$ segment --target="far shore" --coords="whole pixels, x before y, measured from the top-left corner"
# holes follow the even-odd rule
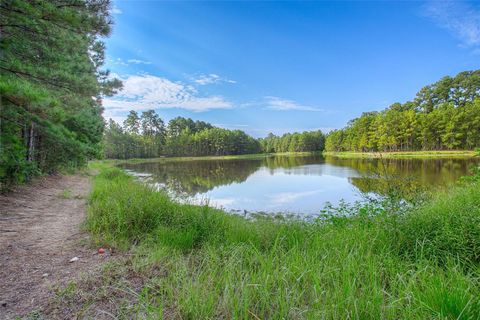
[[[168,157],[168,156],[152,158],[113,159],[107,159],[102,161],[112,162],[116,164],[127,163],[163,162],[180,161],[222,160],[251,159],[260,159],[275,156],[300,156],[319,155],[336,157],[341,158],[446,158],[450,157],[455,158],[469,158],[478,156],[478,152],[470,150],[457,150],[447,151],[444,150],[440,151],[409,151],[387,152],[299,152],[277,153],[266,153],[254,154],[236,155],[214,156],[182,157]]]
[[[407,151],[385,152],[323,152],[323,155],[328,156],[332,156],[342,158],[446,158],[450,157],[459,158],[468,158],[477,156],[478,152],[470,150],[441,150],[439,151]]]

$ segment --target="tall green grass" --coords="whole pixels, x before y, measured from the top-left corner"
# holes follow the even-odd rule
[[[479,182],[472,181],[461,186],[401,215],[369,204],[354,209],[359,213],[352,216],[337,216],[310,222],[261,218],[249,220],[204,206],[185,205],[174,202],[166,195],[137,182],[118,169],[102,167],[95,179],[90,201],[87,226],[98,242],[132,250],[135,254],[135,266],[148,280],[141,293],[146,306],[140,316],[189,319],[480,319],[480,199]]]

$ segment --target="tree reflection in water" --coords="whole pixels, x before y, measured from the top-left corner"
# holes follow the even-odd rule
[[[462,176],[468,174],[469,170],[475,163],[479,163],[479,159],[450,159],[446,158],[436,159],[366,159],[354,158],[348,159],[317,155],[306,156],[272,156],[263,158],[243,159],[215,160],[163,161],[121,165],[121,167],[137,172],[151,174],[152,182],[164,185],[167,190],[175,194],[192,197],[199,196],[218,187],[236,184],[242,184],[255,173],[264,170],[271,176],[278,174],[305,176],[329,176],[345,178],[353,186],[352,191],[367,194],[389,195],[393,190],[398,194],[406,198],[412,197],[424,190],[445,186],[456,181]]]

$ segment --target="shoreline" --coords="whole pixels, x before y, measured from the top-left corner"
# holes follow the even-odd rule
[[[117,164],[130,163],[164,162],[179,161],[194,161],[217,160],[230,160],[253,159],[259,159],[277,156],[309,156],[313,155],[330,156],[340,158],[388,158],[392,159],[399,158],[449,158],[472,158],[478,155],[477,151],[469,150],[455,150],[453,151],[408,151],[386,152],[329,152],[325,151],[321,152],[297,152],[275,153],[264,153],[237,155],[201,156],[164,157],[146,158],[118,159],[113,159],[95,160],[100,162]]]
[[[216,160],[230,160],[253,159],[259,159],[271,157],[276,156],[303,156],[318,155],[322,155],[321,150],[316,152],[299,152],[277,153],[262,153],[252,154],[236,155],[214,156],[200,156],[168,157],[144,158],[120,159],[113,159],[93,160],[91,161],[98,162],[111,163],[115,164],[132,163],[162,162],[181,161],[193,161]]]
[[[454,150],[452,151],[408,151],[386,152],[323,152],[323,156],[331,156],[341,158],[446,158],[450,157],[455,158],[472,158],[478,155],[477,151],[465,150]]]

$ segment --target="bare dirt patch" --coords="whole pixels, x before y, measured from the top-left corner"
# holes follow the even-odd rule
[[[37,311],[42,314],[55,295],[56,290],[86,274],[98,275],[101,265],[111,258],[109,254],[97,255],[95,250],[88,246],[88,234],[80,230],[86,214],[86,198],[90,189],[90,182],[88,176],[74,175],[72,176],[50,176],[21,187],[17,190],[5,195],[0,196],[0,319],[10,319]],[[47,318],[66,318],[56,312]],[[75,257],[80,258],[75,262],[68,262]]]

